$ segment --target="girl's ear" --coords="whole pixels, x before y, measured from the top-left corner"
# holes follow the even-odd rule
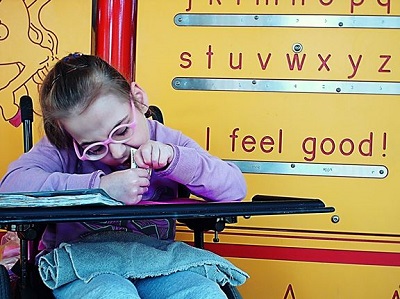
[[[142,111],[143,113],[147,112],[149,104],[148,97],[145,91],[134,82],[132,82],[131,85],[131,92],[134,98],[134,100],[143,105],[140,105],[143,107]]]

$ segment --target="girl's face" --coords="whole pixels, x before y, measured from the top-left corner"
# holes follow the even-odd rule
[[[141,111],[130,103],[114,94],[109,93],[101,96],[94,101],[83,113],[69,117],[65,119],[61,120],[61,124],[66,131],[72,136],[80,148],[84,149],[91,144],[107,140],[111,131],[119,125],[130,124],[135,120],[135,125],[133,128],[133,137],[124,143],[108,143],[108,154],[99,160],[108,165],[113,166],[121,165],[126,162],[130,162],[130,147],[138,148],[143,144],[149,141],[149,130],[147,121],[144,115],[146,106],[142,106],[144,111]]]

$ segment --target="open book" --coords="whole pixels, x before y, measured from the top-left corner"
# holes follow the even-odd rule
[[[113,199],[102,189],[82,189],[80,190],[50,191],[32,192],[26,192],[0,193],[0,208],[29,207],[52,207],[63,206],[86,205],[96,205],[100,204],[114,206],[124,204]]]

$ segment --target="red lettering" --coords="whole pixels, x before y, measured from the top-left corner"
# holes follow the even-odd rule
[[[331,55],[332,54],[328,54],[328,56],[324,59],[321,54],[318,54],[319,59],[321,60],[321,64],[319,68],[318,67],[318,71],[321,71],[322,68],[325,67],[327,71],[330,71],[330,69],[328,65],[327,66],[327,61],[330,59]]]
[[[377,0],[378,5],[385,7],[386,5],[387,11],[386,10],[387,14],[390,14],[390,6],[391,8],[390,0],[386,0],[388,1],[386,3],[382,3],[384,2],[380,0]]]
[[[292,4],[293,6],[296,5],[297,0],[296,2],[296,0],[292,0]],[[303,5],[305,5],[305,0],[301,0],[301,5],[305,6]]]
[[[329,0],[326,2],[325,2],[322,0],[320,0],[320,4],[324,6],[328,6],[332,4],[333,0]]]
[[[235,152],[235,146],[236,142],[235,141],[238,137],[239,136],[235,133],[240,130],[238,129],[240,128],[234,128],[231,135],[228,136],[231,138],[232,138],[232,142],[231,151],[234,152]]]
[[[389,55],[380,55],[380,59],[381,58],[385,59],[378,71],[379,72],[391,72],[391,70],[389,69],[384,69],[384,68],[387,64],[391,58],[391,56]]]
[[[182,52],[180,55],[180,59],[184,62],[188,63],[186,64],[182,64],[181,62],[180,67],[183,68],[190,68],[192,64],[192,62],[190,58],[191,57],[191,53],[187,52]]]
[[[272,137],[269,136],[265,136],[261,139],[260,144],[260,149],[265,153],[269,153],[273,151],[273,149],[274,141]],[[267,148],[265,148],[265,146],[270,146]]]
[[[364,139],[360,142],[359,147],[359,151],[362,156],[372,156],[372,150],[373,138],[373,134],[371,131],[370,134],[369,138]],[[367,151],[364,151],[363,147],[367,147]]]
[[[355,13],[357,7],[361,7],[365,4],[365,0],[350,0],[350,12],[351,14]],[[263,4],[267,6],[272,5],[279,6],[279,0],[264,0],[266,1],[258,0],[254,0],[255,5],[258,6]],[[391,13],[391,0],[376,0],[377,4],[382,7],[386,8],[386,13],[389,14]],[[291,0],[291,6],[305,6],[307,1],[305,0]],[[334,0],[319,0],[313,2],[319,2],[320,5],[327,7],[333,4]],[[218,5],[223,7],[222,0],[209,0],[208,2],[210,6]],[[186,12],[192,11],[193,0],[187,0]],[[236,0],[236,5],[241,7],[242,1],[240,0]],[[371,3],[375,0],[370,0]],[[247,4],[247,0],[246,3]]]
[[[354,13],[354,7],[359,6],[361,6],[364,2],[364,0],[360,0],[360,2],[356,2],[355,0],[351,0],[350,3],[351,3],[351,7],[350,12],[353,13]]]
[[[239,53],[239,61],[237,65],[235,67],[233,64],[233,53],[230,53],[230,65],[231,69],[242,69],[242,53]]]
[[[347,156],[351,155],[354,151],[355,146],[353,141],[347,137],[340,142],[339,149],[342,155]],[[347,151],[344,150],[344,144],[347,143],[350,145],[350,149]]]
[[[187,13],[189,11],[191,11],[192,5],[192,0],[188,0],[188,7],[186,9]]]
[[[336,150],[336,144],[338,144],[338,151],[344,156],[349,156],[353,154],[356,148],[356,143],[352,139],[348,138],[344,138],[339,142],[335,142],[334,139],[327,137],[322,139],[320,143],[318,141],[316,137],[306,137],[302,143],[302,149],[305,154],[304,160],[309,161],[315,160],[317,153],[318,147],[322,155],[328,156],[333,154]],[[358,151],[361,156],[372,156],[373,152],[373,132],[369,132],[369,137],[361,140],[358,144]],[[386,148],[386,133],[384,133],[384,151]]]
[[[240,128],[234,128],[229,136],[232,140],[231,145],[231,151],[235,153],[236,147],[236,140],[241,141],[241,147],[244,152],[253,152],[256,148],[258,141],[256,138],[250,135],[246,135],[241,139],[238,133]],[[259,147],[263,153],[269,153],[273,152],[276,145],[278,153],[282,153],[283,141],[283,130],[279,129],[277,142],[272,136],[266,135],[261,138],[259,142]]]
[[[207,127],[206,130],[206,145],[205,147],[208,152],[210,149],[210,127]]]
[[[260,65],[263,71],[264,70],[267,68],[267,67],[270,60],[272,54],[270,52],[268,55],[265,61],[263,61],[260,53],[257,53],[257,55]]]
[[[356,74],[358,70],[362,57],[362,55],[359,55],[359,57],[357,61],[357,63],[354,63],[353,57],[350,55],[348,55],[349,59],[353,69],[353,73],[349,76],[348,75],[348,79],[353,79]]]
[[[335,143],[333,139],[329,138],[324,138],[321,143],[320,148],[322,153],[326,155],[331,155],[335,150]],[[330,150],[326,150],[325,148],[325,144],[327,143],[330,143]]]
[[[387,134],[385,131],[383,134],[383,142],[382,140],[383,146],[383,150],[386,150],[387,146]]]
[[[286,53],[287,66],[289,71],[302,71],[306,66],[307,58],[307,54],[303,53]],[[227,58],[227,67],[233,70],[243,70],[246,66],[247,53],[241,52],[230,52]],[[330,72],[332,69],[340,67],[343,63],[333,65],[333,54],[325,54],[317,53],[316,56],[318,66],[317,67],[318,72]],[[354,79],[358,74],[358,72],[361,68],[361,63],[365,64],[363,55],[348,54],[347,57],[350,67],[350,71],[348,75],[344,75],[349,79]],[[377,73],[390,73],[394,72],[392,65],[393,55],[389,54],[379,54],[377,59],[381,60],[380,65],[376,68]],[[261,70],[265,71],[269,69],[270,64],[275,58],[271,52],[264,54],[260,52],[256,53],[255,63],[258,64]],[[189,51],[184,51],[179,54],[179,67],[183,69],[190,69],[196,62],[196,57]],[[212,69],[215,58],[213,47],[210,43],[205,53],[206,57],[205,65],[207,65],[207,69]]]
[[[286,54],[286,56],[290,71],[291,70],[293,70],[296,64],[298,71],[302,70],[303,66],[306,56],[306,54],[303,54],[301,61],[300,63],[298,53],[294,54],[293,60],[290,60],[290,55],[288,54]]]
[[[212,56],[214,53],[212,51],[212,47],[213,46],[209,45],[208,49],[208,53],[207,51],[206,54],[208,57],[208,69],[211,69],[212,63]]]
[[[269,5],[269,0],[265,0],[265,5]],[[260,0],[256,0],[256,5],[259,5],[260,4]],[[275,0],[275,5],[278,5],[279,3],[278,4],[279,0]]]
[[[281,153],[282,153],[282,149],[283,137],[283,131],[281,128],[279,131],[279,141],[278,143],[279,147],[278,152]]]
[[[315,137],[308,137],[304,139],[302,145],[303,152],[309,155],[311,155],[311,157],[304,157],[304,160],[309,161],[313,161],[316,157],[316,141],[317,141]],[[311,148],[308,148],[307,145],[310,141],[311,143]]]
[[[221,5],[221,3],[222,5],[221,0],[216,0],[217,2],[217,4]],[[210,0],[209,3],[211,5],[213,5],[213,0]]]
[[[244,137],[242,141],[242,149],[246,152],[250,152],[254,151],[255,147],[256,141],[254,137],[250,135],[248,135]],[[247,148],[246,145],[253,145],[249,148]]]

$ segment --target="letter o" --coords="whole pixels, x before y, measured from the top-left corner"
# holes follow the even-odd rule
[[[350,155],[354,152],[355,146],[353,141],[349,138],[345,138],[340,142],[339,149],[342,155],[343,154],[344,156],[348,156]],[[350,149],[347,153],[343,148],[343,147],[345,143],[349,143],[350,145]]]
[[[335,150],[335,143],[333,139],[331,138],[325,138],[321,141],[320,148],[322,153],[326,155],[331,155]],[[325,144],[326,142],[330,142],[331,146],[331,149],[329,151],[325,150]]]
[[[323,1],[325,0],[321,0],[319,1],[321,5],[326,6],[328,6],[332,4],[333,2],[333,0]]]

